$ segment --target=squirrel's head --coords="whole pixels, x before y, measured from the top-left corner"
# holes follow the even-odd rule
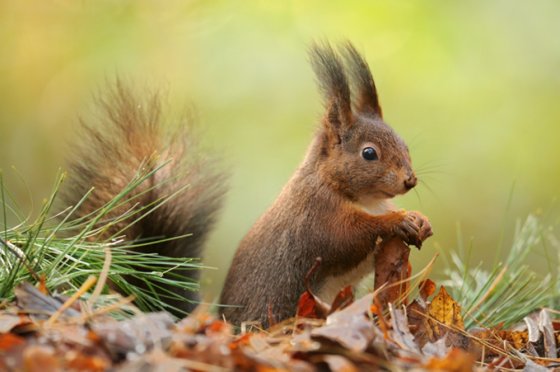
[[[417,180],[411,165],[411,160],[407,146],[399,136],[382,120],[382,112],[373,78],[366,61],[348,41],[340,49],[338,54],[329,44],[313,45],[310,50],[310,59],[323,94],[326,109],[314,148],[313,155],[317,162],[319,173],[323,180],[339,192],[354,200],[365,198],[386,199],[405,193],[416,185]],[[351,85],[349,85],[347,74],[350,78]]]

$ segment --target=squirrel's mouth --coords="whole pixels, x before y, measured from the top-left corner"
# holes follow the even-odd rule
[[[383,191],[380,191],[381,194],[388,198],[392,198],[396,196],[397,195],[393,194]]]

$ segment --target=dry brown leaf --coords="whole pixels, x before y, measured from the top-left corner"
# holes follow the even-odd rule
[[[554,336],[554,329],[548,312],[546,309],[542,309],[539,314],[539,321],[538,325],[543,337],[545,352],[545,357],[551,359],[557,358],[557,347],[556,340]]]
[[[331,371],[342,372],[358,372],[358,369],[351,361],[344,357],[339,355],[322,355],[321,358]]]
[[[93,323],[91,328],[102,340],[109,350],[117,354],[125,354],[130,352],[139,353],[143,353],[150,349],[153,345],[168,342],[171,338],[171,333],[170,329],[174,322],[172,317],[167,313],[162,312],[158,313],[152,313],[142,314],[133,318],[118,322],[113,320]]]
[[[65,300],[46,295],[29,283],[25,282],[17,286],[14,290],[17,300],[18,307],[25,313],[47,318],[57,311],[64,304]],[[69,317],[75,317],[80,315],[80,312],[72,307],[64,310],[63,315]]]
[[[322,337],[338,343],[351,350],[358,351],[363,351],[368,347],[375,336],[374,327],[373,323],[366,314],[367,314],[371,306],[373,294],[368,294],[344,309],[333,313],[327,317],[327,321],[324,326],[316,328],[311,331],[311,335],[314,339]]]
[[[426,357],[444,358],[450,351],[452,349],[446,345],[446,338],[444,337],[435,342],[427,342],[422,348],[422,354]]]
[[[389,307],[391,316],[392,333],[392,337],[395,342],[403,349],[407,351],[411,351],[418,354],[421,352],[417,344],[414,340],[414,336],[411,334],[406,316],[403,310],[399,309],[395,309],[390,303]]]
[[[378,296],[380,303],[384,307],[389,303],[394,303],[403,298],[404,294],[408,293],[409,285],[408,281],[399,284],[395,284],[409,278],[410,274],[409,259],[410,249],[401,239],[394,238],[381,243],[374,252],[375,255],[374,260],[375,270],[374,289],[376,290],[384,285],[388,286],[380,292]]]
[[[427,306],[425,302],[421,299],[417,299],[407,306],[407,311],[409,328],[419,346],[422,347],[428,342],[432,341],[435,342],[431,328],[430,324],[428,323]]]
[[[363,351],[368,347],[375,336],[375,334],[372,322],[364,317],[360,318],[350,318],[347,323],[328,325],[311,330],[311,334],[314,339],[321,338],[321,337],[335,342],[352,351]]]
[[[20,324],[22,320],[19,315],[5,314],[0,314],[0,334],[2,333],[6,333],[10,332],[13,328]]]

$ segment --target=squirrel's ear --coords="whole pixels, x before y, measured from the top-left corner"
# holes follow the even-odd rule
[[[347,66],[351,74],[353,85],[355,89],[355,106],[358,112],[368,113],[372,115],[382,117],[382,113],[376,88],[369,66],[363,57],[349,41],[346,41],[341,48]]]
[[[341,131],[349,128],[353,121],[350,98],[350,91],[347,79],[339,56],[327,42],[320,45],[315,43],[310,47],[309,52],[310,60],[320,88],[323,94],[326,109],[326,113],[324,123],[329,131],[332,131],[339,136]]]

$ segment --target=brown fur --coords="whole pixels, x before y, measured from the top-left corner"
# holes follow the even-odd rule
[[[260,321],[265,327],[268,323],[269,310],[276,321],[294,316],[298,298],[304,290],[304,277],[315,261],[316,257],[322,257],[322,263],[314,278],[314,289],[319,291],[329,277],[342,275],[354,269],[375,249],[377,239],[398,236],[407,243],[419,246],[430,234],[428,221],[417,213],[401,211],[375,215],[368,214],[359,204],[364,199],[387,199],[406,192],[416,181],[407,147],[401,139],[382,119],[376,89],[368,66],[350,43],[342,49],[343,59],[328,45],[314,45],[310,52],[312,64],[325,99],[325,116],[303,162],[271,207],[262,215],[241,242],[226,279],[220,302],[228,306],[221,310],[228,321],[238,324],[244,321]],[[361,157],[363,147],[375,147],[380,160],[368,161]],[[349,85],[346,74],[348,69],[352,78],[356,103],[352,109]]]
[[[117,195],[140,172],[145,174],[164,163],[169,162],[130,193],[125,203],[104,218],[104,223],[129,209],[145,207],[171,195],[184,186],[189,186],[170,200],[121,233],[132,221],[127,220],[114,224],[105,233],[105,237],[124,234],[127,239],[154,239],[169,238],[187,234],[193,235],[182,239],[150,245],[140,248],[145,252],[158,252],[161,256],[201,258],[203,243],[215,220],[225,189],[223,172],[217,170],[212,159],[202,156],[191,132],[189,118],[184,118],[174,129],[164,125],[161,100],[158,94],[149,95],[147,99],[140,99],[121,81],[117,81],[109,93],[99,100],[101,111],[98,120],[94,122],[83,122],[79,129],[80,136],[69,158],[69,178],[63,191],[65,205],[74,205],[93,187],[93,194],[76,210],[75,217],[82,217],[101,208]],[[184,301],[169,301],[170,305],[184,311],[191,311],[198,301],[198,293],[183,291]],[[174,274],[183,275],[186,280],[198,281],[199,273],[194,270],[174,270]],[[138,286],[144,283],[135,282]]]

